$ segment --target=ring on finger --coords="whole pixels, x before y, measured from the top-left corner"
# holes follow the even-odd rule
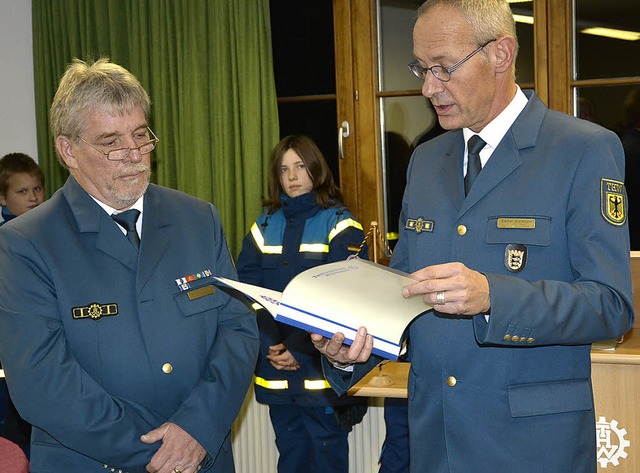
[[[175,468],[171,471],[174,473],[182,473],[182,471],[176,467],[177,468]]]
[[[443,291],[438,291],[436,295],[436,300],[437,304],[442,305],[443,305],[446,303],[445,296],[445,292]]]

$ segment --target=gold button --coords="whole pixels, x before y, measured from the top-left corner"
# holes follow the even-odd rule
[[[505,334],[503,338],[504,341],[507,341],[511,339],[511,335],[509,334]]]
[[[520,337],[519,342],[524,342],[526,341],[526,337],[522,336],[524,337]]]
[[[515,342],[517,342],[519,340],[519,336],[515,335],[513,336],[512,336],[511,340]]]
[[[532,343],[536,340],[533,338],[528,338],[527,341],[527,343],[531,344]]]
[[[467,227],[464,225],[459,225],[457,228],[457,233],[462,236],[466,234],[467,232]]]
[[[447,379],[447,382],[448,386],[452,387],[456,385],[457,381],[455,377],[451,376],[450,375]]]
[[[169,363],[165,363],[162,367],[162,371],[166,374],[170,374],[172,372],[173,368],[173,366]]]

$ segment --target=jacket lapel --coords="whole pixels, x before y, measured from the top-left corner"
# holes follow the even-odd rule
[[[150,185],[145,195],[142,233],[140,249],[140,262],[138,276],[138,287],[140,291],[149,280],[154,273],[169,247],[170,239],[168,233],[171,224],[169,215],[164,212],[160,197],[156,187],[154,185]]]
[[[462,204],[460,215],[465,213],[512,173],[523,163],[520,153],[522,149],[535,146],[547,108],[531,91],[524,91],[530,100],[501,141],[474,182],[473,186],[469,194]]]
[[[97,249],[114,258],[133,271],[136,271],[138,262],[138,253],[124,236],[114,221],[81,187],[71,175],[67,180],[62,190],[81,234],[95,235],[95,245]]]
[[[440,166],[436,171],[438,180],[443,186],[442,195],[450,199],[456,209],[460,209],[464,199],[464,185],[462,177],[463,175],[462,166],[464,154],[464,141],[462,131],[458,130],[452,138],[451,143],[441,158]]]

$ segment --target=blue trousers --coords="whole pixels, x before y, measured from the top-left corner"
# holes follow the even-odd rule
[[[331,407],[310,407],[294,405],[269,405],[271,421],[276,435],[276,444],[279,453],[278,468],[278,473],[298,473],[302,472],[317,473],[348,473],[348,433],[340,428]]]
[[[9,395],[5,379],[0,377],[0,436],[2,436],[4,432],[4,426],[5,420],[7,413],[9,401]]]
[[[408,399],[385,398],[384,411],[384,415],[386,430],[386,434],[380,457],[380,468],[378,473],[409,473],[409,440],[408,417]]]

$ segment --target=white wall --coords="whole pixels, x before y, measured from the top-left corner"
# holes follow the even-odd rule
[[[0,157],[10,152],[23,152],[38,160],[37,150],[35,108],[33,64],[32,41],[31,0],[0,0],[0,138]]]

